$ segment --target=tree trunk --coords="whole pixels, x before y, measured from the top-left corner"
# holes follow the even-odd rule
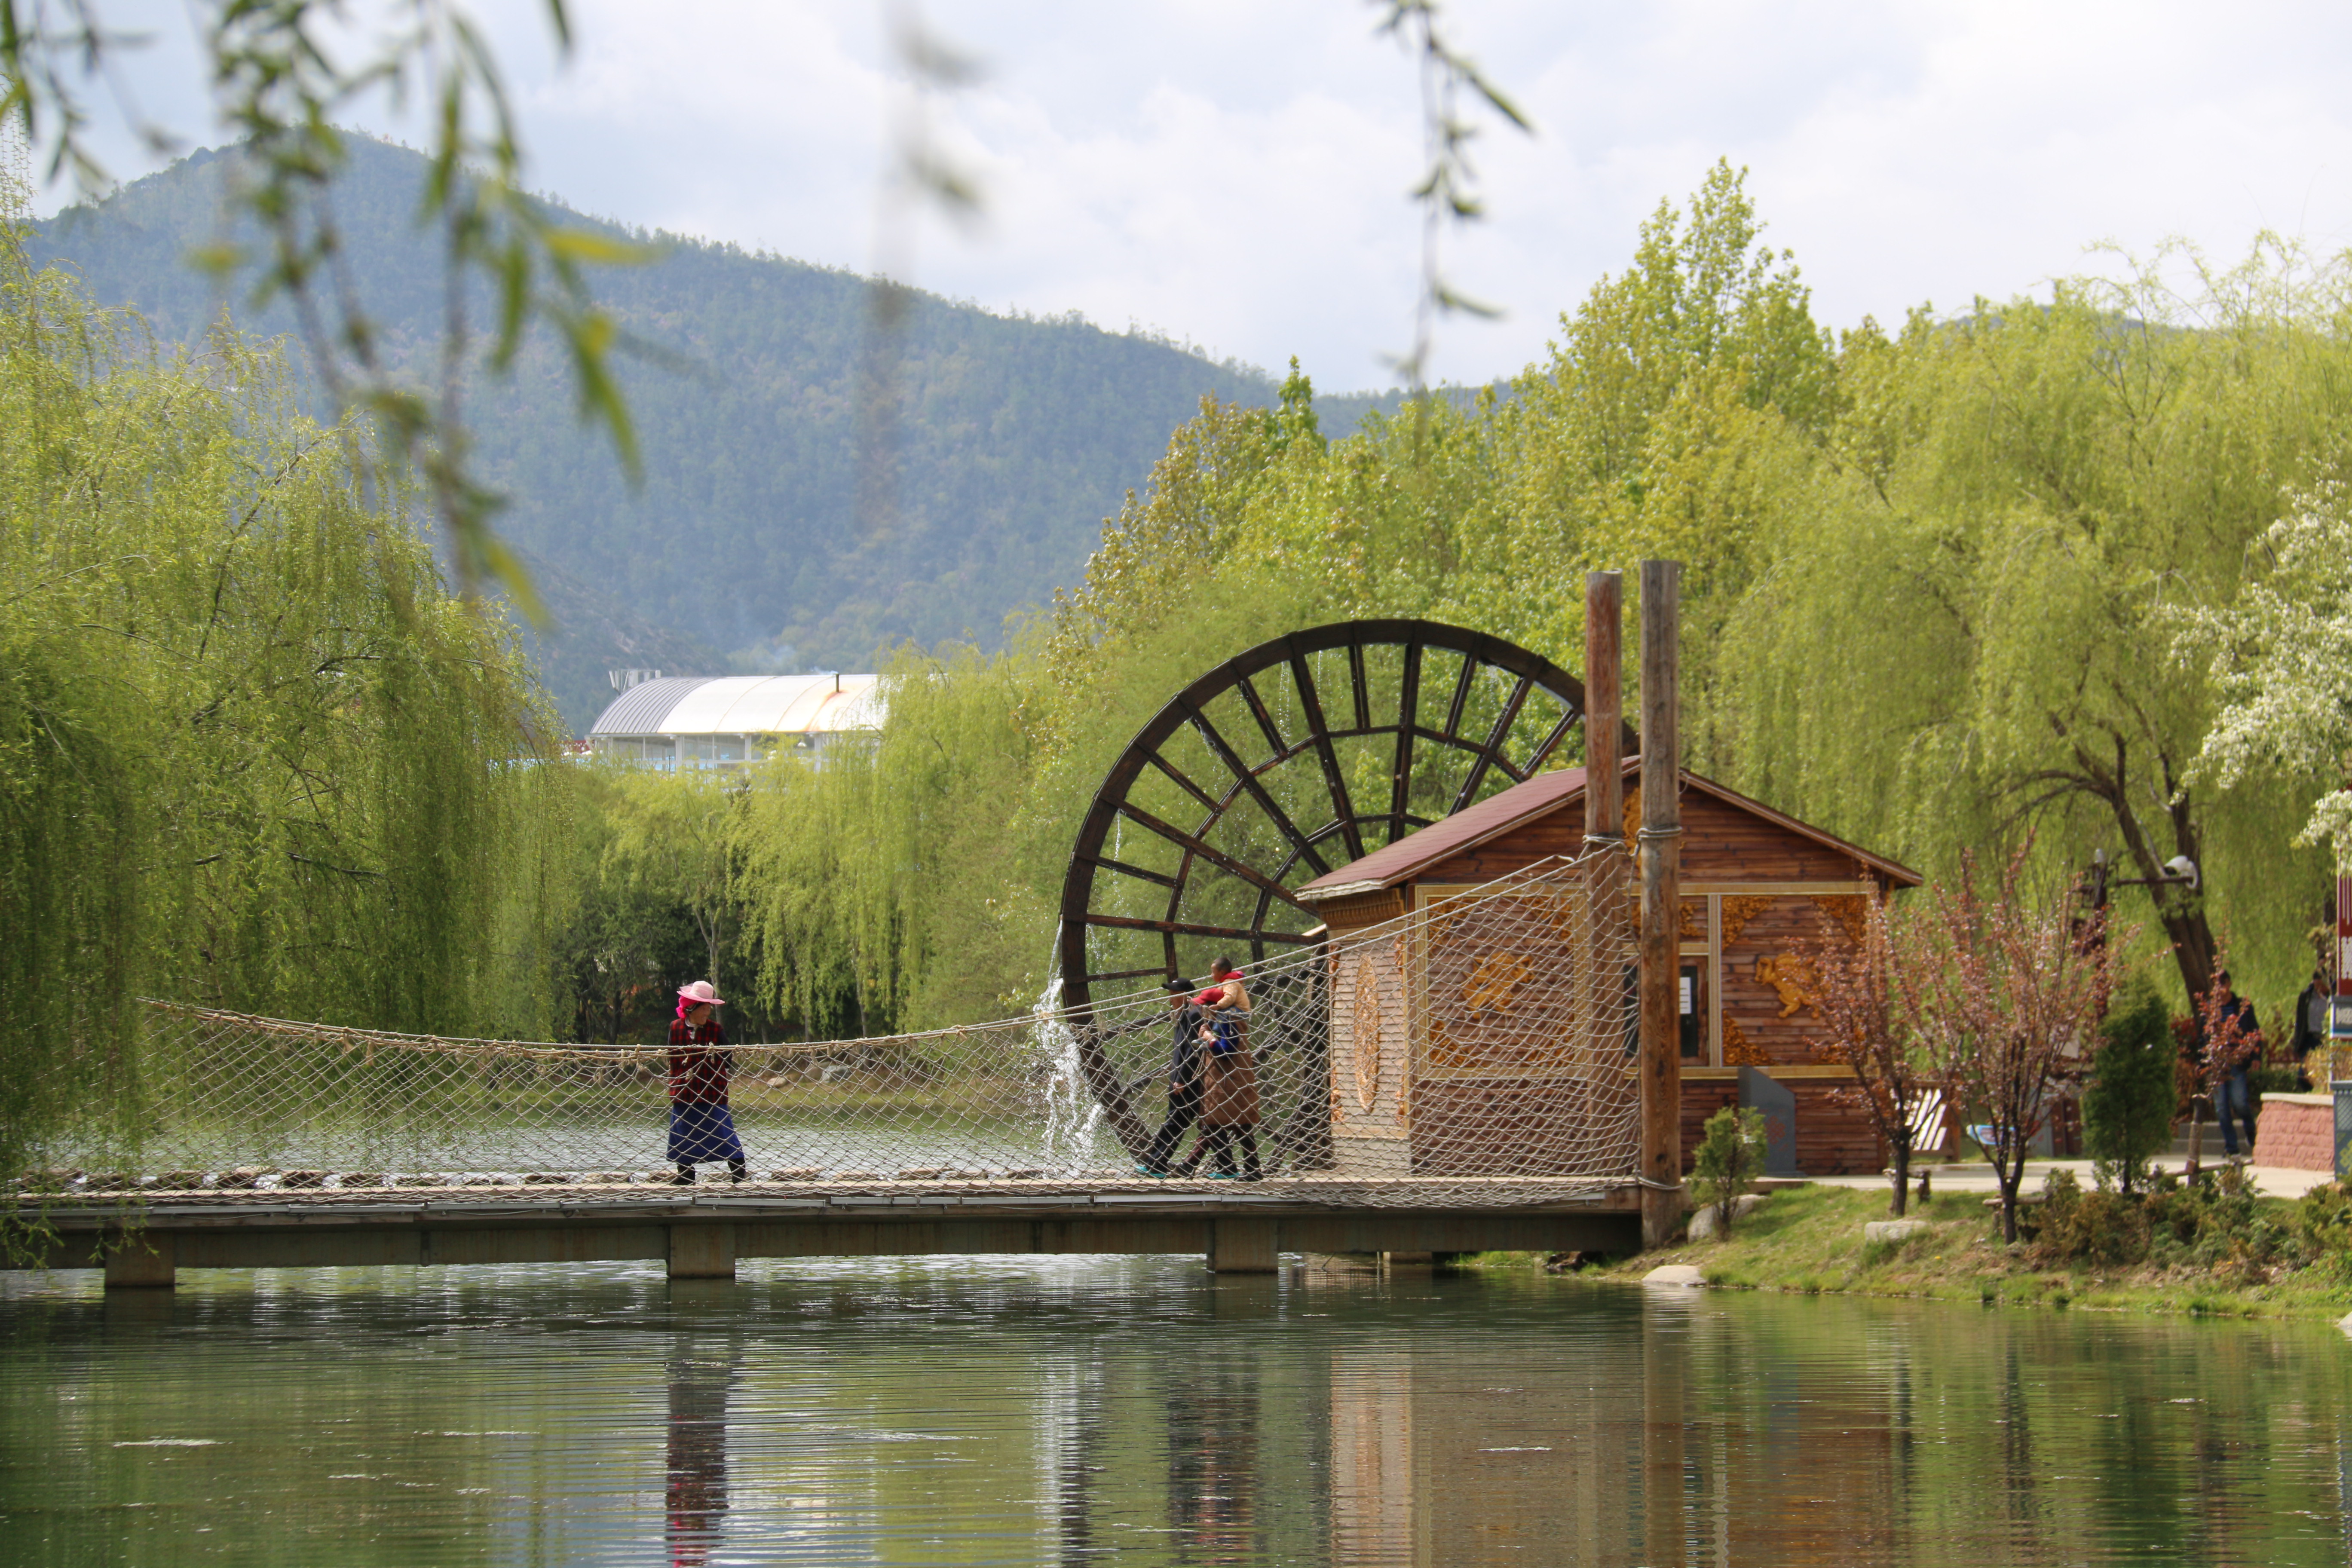
[[[2022,1142],[2021,1139],[2014,1163],[2005,1155],[1997,1155],[1996,1172],[2000,1201],[2000,1215],[2003,1241],[2010,1245],[2018,1241],[2018,1200],[2024,1163]]]
[[[1911,1153],[1907,1137],[1899,1137],[1893,1140],[1892,1167],[1894,1188],[1891,1213],[1896,1218],[1906,1215],[1908,1192],[1907,1181]],[[1904,1131],[1907,1133],[1907,1123]]]
[[[2143,830],[2124,793],[2119,764],[2114,792],[2102,791],[2114,812],[2132,861],[2142,876],[2156,883],[2149,888],[2157,916],[2170,943],[2192,1006],[2210,990],[2216,963],[2216,945],[2200,898],[2174,884],[2161,884],[2165,870],[2158,847]],[[2176,851],[2201,863],[2200,836],[2185,794],[2168,807]],[[2172,775],[2168,765],[2162,770],[2168,783]]]
[[[2201,1142],[2204,1100],[2201,1094],[2191,1098],[2190,1146],[2184,1170],[2185,1178],[2193,1182],[2201,1170]]]

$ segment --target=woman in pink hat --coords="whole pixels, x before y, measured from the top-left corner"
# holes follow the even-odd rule
[[[728,1099],[730,1072],[728,1055],[713,1047],[725,1044],[715,1009],[725,1005],[709,981],[698,980],[678,988],[677,1015],[669,1030],[668,1089],[670,1107],[668,1157],[677,1166],[676,1184],[693,1184],[696,1163],[725,1160],[732,1181],[740,1183],[747,1176],[744,1151],[733,1123]]]

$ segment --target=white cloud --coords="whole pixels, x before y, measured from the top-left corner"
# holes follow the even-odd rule
[[[1460,380],[1507,374],[1539,353],[1558,314],[1630,257],[1636,226],[1663,195],[1681,199],[1719,154],[1745,165],[1774,242],[1794,247],[1830,322],[2018,291],[2086,265],[2083,246],[2107,237],[2143,251],[2176,233],[2233,255],[2263,226],[2338,247],[2352,236],[2352,129],[2334,74],[2352,47],[2352,12],[2283,0],[2216,10],[2175,0],[1856,4],[1685,0],[1610,8],[1547,0],[1454,0],[1449,25],[1539,124],[1535,140],[1492,129],[1477,145],[1493,217],[1447,241],[1453,279],[1508,310],[1504,321],[1444,323],[1436,368]],[[977,237],[926,223],[912,258],[917,282],[985,304],[1151,325],[1272,368],[1296,352],[1326,387],[1379,384],[1379,354],[1406,346],[1417,266],[1417,223],[1403,197],[1421,160],[1412,68],[1355,0],[931,1],[932,25],[989,59],[989,79],[946,108],[943,137],[986,177],[991,210]],[[498,0],[486,7],[521,89],[536,183],[593,212],[863,269],[873,262],[885,118],[895,100],[877,6],[857,0],[574,0],[580,51],[565,69],[549,69],[541,0]],[[141,87],[161,117],[201,126],[185,46],[169,43]]]

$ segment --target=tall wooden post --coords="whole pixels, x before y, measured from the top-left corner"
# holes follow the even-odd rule
[[[1623,824],[1622,799],[1622,574],[1615,571],[1588,574],[1585,598],[1585,696],[1586,818],[1584,848],[1588,851],[1622,840]]]
[[[1663,1246],[1681,1213],[1679,930],[1679,761],[1678,703],[1679,562],[1652,560],[1641,563],[1641,822],[1639,831],[1641,901],[1639,1032],[1640,1145],[1643,1246]]]

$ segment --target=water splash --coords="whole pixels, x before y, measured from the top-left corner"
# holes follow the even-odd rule
[[[1043,1085],[1042,1159],[1048,1167],[1066,1176],[1078,1175],[1096,1154],[1095,1135],[1104,1110],[1086,1083],[1077,1038],[1061,1010],[1063,981],[1057,976],[1048,984],[1031,1010],[1036,1021],[1032,1034]]]

